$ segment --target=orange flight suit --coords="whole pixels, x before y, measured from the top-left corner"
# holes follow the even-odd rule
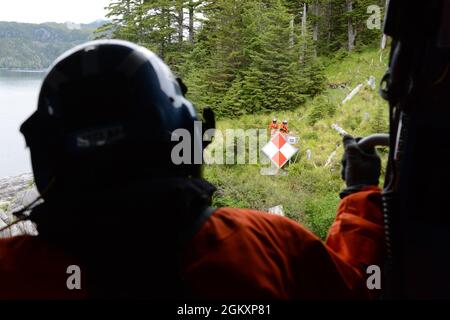
[[[212,299],[321,299],[326,298],[349,299],[362,299],[376,296],[377,292],[369,291],[366,286],[367,275],[366,270],[369,265],[382,265],[384,248],[380,190],[375,187],[369,187],[363,191],[350,195],[342,200],[337,211],[336,219],[331,227],[326,242],[322,241],[298,223],[286,218],[250,210],[227,208],[218,209],[204,224],[185,251],[183,268],[185,279],[197,297]],[[67,276],[66,272],[68,265],[77,265],[76,259],[67,255],[59,249],[50,245],[38,237],[22,236],[0,240],[0,299],[78,299],[88,297],[84,289],[69,291],[66,286]]]
[[[288,125],[282,124],[280,128],[280,132],[286,134],[290,133],[289,132]]]
[[[269,126],[269,128],[271,136],[274,136],[277,132],[279,128],[279,127],[278,123],[274,123],[272,122]]]
[[[269,129],[272,130],[278,130],[279,126],[277,123],[270,122],[272,123],[269,125]]]

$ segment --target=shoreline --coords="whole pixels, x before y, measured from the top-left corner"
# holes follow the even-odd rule
[[[0,181],[4,180],[8,180],[17,178],[27,176],[31,176],[32,178],[33,174],[32,172],[24,172],[20,174],[15,174],[6,176],[2,176],[0,177]]]
[[[9,225],[12,226],[0,233],[0,238],[10,237],[28,234],[29,235],[36,235],[37,231],[34,225],[29,221],[20,222],[14,225],[11,225],[14,220],[14,212],[23,208],[34,202],[39,196],[39,194],[33,182],[33,175],[29,173],[25,173],[20,175],[12,177],[5,177],[0,179],[0,229]]]
[[[17,73],[43,73],[47,72],[48,69],[30,69],[12,68],[0,68],[0,71],[5,71]]]

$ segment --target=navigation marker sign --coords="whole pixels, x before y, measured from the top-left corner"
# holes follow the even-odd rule
[[[280,170],[298,151],[298,149],[294,147],[286,141],[286,138],[280,133],[276,133],[271,139],[267,145],[263,147],[262,151]]]

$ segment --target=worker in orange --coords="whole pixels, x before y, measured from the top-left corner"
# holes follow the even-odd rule
[[[272,122],[269,125],[269,129],[271,133],[271,137],[272,136],[277,132],[278,132],[279,127],[278,120],[277,118],[273,118]]]
[[[361,151],[352,136],[344,138],[345,152],[342,175],[347,185],[325,243],[298,223],[287,218],[247,209],[211,207],[211,199],[216,188],[201,177],[201,166],[189,161],[176,164],[172,155],[178,142],[170,134],[180,129],[190,133],[191,145],[201,146],[201,135],[195,134],[197,115],[192,105],[184,96],[186,89],[165,64],[152,52],[127,42],[109,40],[90,42],[71,51],[58,59],[46,76],[41,89],[37,111],[20,127],[31,153],[35,181],[43,201],[34,205],[29,216],[17,213],[18,218],[32,220],[37,226],[38,236],[19,236],[0,240],[0,299],[69,299],[114,298],[177,299],[182,298],[215,299],[366,299],[379,295],[367,287],[366,267],[383,263],[383,219],[380,207],[380,160],[375,151]],[[214,126],[214,115],[207,110],[204,115],[205,129]]]
[[[288,122],[287,120],[283,120],[282,124],[280,128],[280,132],[283,134],[287,135],[289,133]]]

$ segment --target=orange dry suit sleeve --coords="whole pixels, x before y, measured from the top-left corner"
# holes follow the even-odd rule
[[[318,242],[311,238],[303,246],[300,259],[299,283],[301,296],[308,298],[373,298],[379,296],[381,290],[370,290],[367,285],[367,280],[371,274],[367,274],[367,268],[373,264],[383,268],[384,250],[384,234],[380,189],[376,187],[368,187],[362,191],[348,196],[342,200],[338,208],[336,218],[330,229],[325,245]]]
[[[343,259],[356,268],[363,272],[365,266],[376,263],[381,265],[384,251],[384,239],[383,218],[381,210],[381,196],[378,188],[372,187],[343,199],[340,204],[335,221],[331,227],[329,233],[327,240],[327,245]]]

